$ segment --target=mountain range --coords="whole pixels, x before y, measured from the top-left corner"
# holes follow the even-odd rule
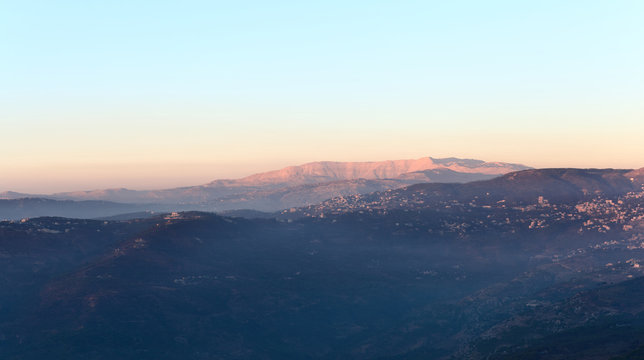
[[[199,212],[162,213],[139,219],[83,220],[50,217],[0,222],[0,358],[15,360],[51,358],[132,359],[184,358],[189,359],[540,359],[640,359],[644,351],[644,308],[642,298],[644,263],[644,170],[586,169],[540,169],[514,172],[492,179],[459,184],[426,183],[368,194],[337,197],[314,206],[290,209],[258,220]]]
[[[581,201],[603,196],[615,196],[641,191],[644,184],[644,168],[636,170],[620,169],[588,169],[559,168],[555,169],[532,169],[509,173],[489,180],[477,181],[466,183],[421,183],[402,188],[364,194],[336,197],[315,205],[282,211],[287,217],[306,216],[315,216],[349,213],[357,211],[384,211],[399,208],[411,209],[453,207],[462,206],[513,207],[535,204],[544,205],[555,203]]]
[[[28,198],[80,201],[102,201],[127,204],[130,211],[159,211],[182,210],[219,211],[249,209],[270,212],[287,208],[311,205],[334,197],[356,194],[364,194],[407,186],[412,184],[429,182],[458,183],[489,179],[510,172],[527,169],[525,165],[497,162],[485,162],[480,160],[449,158],[438,159],[426,157],[421,159],[372,162],[315,162],[252,175],[243,178],[218,180],[202,185],[159,190],[110,189],[43,194],[27,194],[8,191],[0,194],[0,199],[9,200]],[[0,203],[0,217],[7,217],[15,203]],[[52,215],[71,216],[71,212],[42,212],[42,205],[39,211],[34,211],[32,216]],[[29,207],[23,204],[20,213],[30,215]],[[104,212],[100,216],[110,216],[118,214],[112,210]],[[70,209],[70,204],[65,202],[60,208]],[[87,203],[81,207],[88,208]]]

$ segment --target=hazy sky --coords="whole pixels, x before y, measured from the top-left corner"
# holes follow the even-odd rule
[[[522,163],[537,167],[644,167],[644,1],[622,1],[274,1],[0,0],[0,190],[43,192],[111,187],[150,188],[203,183],[219,177],[235,177],[289,165],[320,160],[350,161],[453,156]]]

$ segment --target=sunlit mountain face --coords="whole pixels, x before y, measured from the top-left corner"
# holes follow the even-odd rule
[[[108,359],[500,359],[638,359],[644,354],[644,171],[640,170],[586,169],[528,169],[470,182],[423,183],[329,198],[315,204],[269,212],[239,210],[223,215],[200,211],[127,214],[140,208],[115,209],[126,214],[99,220],[58,217],[44,217],[0,222],[0,357],[8,359],[75,358]],[[262,177],[268,183],[281,176],[279,171]],[[283,171],[304,176],[306,167]],[[299,184],[294,188],[303,191],[309,184]],[[328,184],[347,180],[333,177]],[[409,174],[410,166],[399,174]]]
[[[140,191],[125,189],[107,189],[49,194],[29,194],[6,192],[0,194],[0,219],[17,219],[37,216],[108,217],[128,213],[200,210],[201,211],[216,211],[251,210],[271,212],[289,208],[316,204],[334,197],[361,194],[400,188],[413,184],[430,182],[457,183],[490,179],[514,171],[528,169],[525,165],[468,159],[448,158],[438,159],[427,157],[419,159],[372,162],[316,162],[253,175],[239,179],[216,180],[202,185],[160,190]]]

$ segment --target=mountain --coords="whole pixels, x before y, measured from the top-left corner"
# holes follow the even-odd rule
[[[134,359],[182,358],[191,359],[522,359],[625,359],[641,357],[644,340],[642,285],[644,277],[644,193],[637,170],[549,169],[516,172],[491,180],[462,184],[423,184],[377,193],[336,198],[313,213],[319,208],[291,209],[277,217],[250,211],[250,219],[195,212],[160,214],[144,213],[145,218],[94,221],[42,217],[23,221],[0,221],[0,345],[0,358],[16,360],[51,358]],[[229,212],[234,216],[248,216],[242,212]]]
[[[511,173],[489,180],[471,182],[462,184],[454,183],[425,183],[412,185],[407,187],[368,194],[337,197],[318,204],[292,211],[283,212],[289,216],[318,216],[331,213],[336,214],[360,211],[384,211],[399,208],[414,209],[444,207],[463,207],[473,206],[500,207],[533,205],[538,206],[560,203],[573,202],[600,197],[614,197],[632,192],[640,192],[644,186],[643,170],[587,169],[531,169]]]
[[[366,193],[398,188],[412,184],[424,182],[464,182],[489,179],[509,172],[528,168],[522,165],[496,162],[490,163],[479,160],[450,158],[440,159],[428,157],[420,159],[373,162],[316,162],[253,175],[239,179],[227,180],[216,180],[204,185],[158,190],[107,189],[58,193],[49,195],[30,195],[10,192],[0,193],[0,199],[13,199],[31,197],[78,201],[95,200],[134,204],[148,204],[147,210],[170,209],[165,205],[172,205],[174,210],[188,210],[219,211],[245,209],[251,209],[265,211],[275,211],[291,207],[307,206],[337,196]]]
[[[644,276],[638,262],[644,255],[644,232],[614,226],[607,232],[578,232],[585,220],[565,215],[557,225],[533,228],[527,224],[546,213],[556,215],[562,210],[476,209],[465,213],[444,209],[411,212],[401,208],[386,214],[345,214],[328,219],[308,218],[285,223],[269,219],[246,220],[201,213],[180,213],[132,221],[95,221],[43,218],[20,222],[0,222],[0,282],[6,290],[0,294],[0,357],[8,359],[75,358],[113,359],[204,358],[271,359],[275,358],[430,359],[482,358],[530,358],[539,359],[584,358],[569,352],[569,342],[555,340],[574,337],[576,349],[609,343],[609,355],[627,355],[637,350],[641,339],[641,282],[623,285],[624,291],[592,291]],[[591,217],[595,221],[612,221],[611,215]],[[628,335],[624,342],[613,341],[618,334]],[[545,357],[543,342],[553,345]],[[583,336],[573,337],[578,329]]]
[[[439,171],[425,173],[424,181],[431,180],[432,176],[440,176],[442,182],[462,182],[452,180],[450,175],[456,177],[466,174],[473,174],[468,180],[477,177],[481,180],[481,176],[496,176],[514,171],[528,169],[524,165],[494,162],[490,163],[479,160],[450,158],[438,159],[428,157],[412,160],[402,160],[371,162],[315,162],[297,166],[291,166],[279,170],[253,175],[238,180],[233,183],[251,186],[268,185],[291,186],[295,185],[319,183],[333,181],[359,179],[385,179],[414,178],[408,173],[419,173],[431,170],[449,170],[443,173]],[[230,185],[230,180],[210,182],[209,186]]]
[[[15,199],[33,197],[37,197],[29,194],[10,191],[3,191],[5,192],[0,192],[0,199]]]
[[[495,177],[478,174],[458,173],[444,168],[440,170],[428,170],[403,174],[399,179],[392,179],[372,180],[364,179],[332,181],[314,184],[307,184],[267,190],[258,190],[250,191],[240,194],[223,197],[214,201],[204,203],[201,209],[213,208],[219,210],[251,209],[268,212],[317,204],[331,198],[359,194],[366,194],[400,188],[421,182],[465,182]]]
[[[268,212],[272,212],[288,208],[306,206],[316,204],[333,197],[355,194],[362,194],[398,188],[408,185],[405,181],[384,179],[378,180],[356,179],[324,182],[315,184],[306,184],[293,186],[281,187],[274,189],[249,191],[239,194],[224,197],[205,203],[202,208],[213,208],[219,211],[249,209]]]

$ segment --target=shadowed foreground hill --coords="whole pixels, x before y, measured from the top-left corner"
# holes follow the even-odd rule
[[[644,273],[644,191],[632,172],[619,170],[583,170],[555,169],[515,173],[489,181],[466,184],[431,184],[355,198],[353,204],[335,199],[333,212],[323,203],[319,217],[302,217],[302,209],[286,212],[293,217],[257,219],[230,218],[199,212],[176,213],[136,220],[102,221],[44,218],[0,224],[0,358],[18,360],[50,358],[129,359],[185,358],[190,359],[470,359],[520,358],[543,359],[606,359],[640,353],[644,337],[642,322],[641,278]]]
[[[469,354],[469,358],[510,359],[543,359],[553,355],[563,358],[604,359],[624,354],[618,358],[627,359],[641,359],[644,354],[644,276],[614,285],[609,285],[583,292],[562,301],[546,306],[537,305],[495,326],[482,335],[482,339],[474,345],[475,351]],[[480,354],[493,354],[484,357]]]
[[[535,169],[510,173],[490,180],[469,182],[464,184],[426,183],[413,185],[404,188],[369,194],[334,198],[317,205],[306,207],[292,213],[284,212],[290,216],[315,216],[332,213],[345,213],[357,211],[379,211],[398,208],[415,209],[465,205],[478,206],[523,206],[537,203],[540,198],[551,204],[559,203],[564,204],[601,197],[612,198],[632,192],[641,192],[644,185],[643,170],[585,169]]]
[[[0,223],[0,280],[5,290],[0,298],[0,356],[5,359],[78,358],[105,359],[153,359],[162,358],[217,359],[331,358],[374,359],[378,358],[433,359],[462,358],[460,351],[466,344],[485,356],[498,353],[489,336],[505,345],[504,332],[495,330],[525,312],[527,304],[572,304],[582,291],[644,275],[633,261],[644,258],[644,249],[635,246],[644,240],[641,233],[614,228],[607,232],[578,232],[586,218],[574,218],[550,227],[532,228],[516,209],[499,209],[492,211],[480,209],[467,214],[447,211],[409,212],[394,210],[388,215],[347,214],[327,219],[306,219],[290,221],[232,219],[197,212],[133,221],[86,221],[52,218],[35,219],[22,223]],[[572,312],[556,331],[574,331],[580,323]],[[615,301],[611,312],[626,317],[633,308]],[[624,354],[635,349],[637,335],[613,354]],[[493,221],[510,217],[510,224]],[[522,347],[507,347],[513,351],[524,351]]]

